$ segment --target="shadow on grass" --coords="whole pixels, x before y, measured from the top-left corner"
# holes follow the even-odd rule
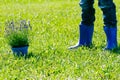
[[[36,55],[32,53],[34,52],[31,52],[27,54],[26,57],[27,58],[35,57]]]
[[[119,45],[116,49],[112,50],[112,52],[116,54],[120,54],[120,47]]]
[[[89,47],[88,48],[92,50],[102,49],[104,52],[104,47],[106,47],[102,45],[100,46],[95,46],[95,44],[93,44]],[[120,45],[115,49],[111,50],[107,50],[105,51],[110,51],[112,53],[116,54],[120,54]]]
[[[36,55],[31,52],[26,55],[18,55],[14,54],[15,59],[16,58],[21,58],[19,59],[23,58],[27,59],[38,56],[40,55]]]
[[[30,52],[26,55],[15,55],[14,53],[14,57],[18,59],[19,57],[19,59],[24,58],[25,59],[29,59],[35,57],[33,58],[39,59],[41,55],[37,53],[38,54],[31,52]]]
[[[36,54],[32,52],[28,53],[25,57],[25,59],[33,58],[34,57],[38,59],[38,57],[39,59],[41,55],[40,54]]]

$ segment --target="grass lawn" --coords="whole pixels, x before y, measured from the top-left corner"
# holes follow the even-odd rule
[[[93,37],[93,46],[94,47],[90,48],[83,47],[76,50],[68,50],[69,45],[75,45],[78,40],[79,33],[78,32],[78,26],[81,20],[81,9],[79,6],[79,0],[0,0],[0,80],[120,80],[120,50],[115,51],[111,52],[107,51],[103,51],[104,46],[105,48],[106,43],[106,39],[105,34],[103,30],[103,26],[102,13],[99,7],[98,8],[97,0],[95,0],[96,18],[95,25],[95,29]],[[15,20],[20,19],[30,20],[33,30],[31,31],[31,35],[33,38],[30,44],[28,56],[26,58],[20,57],[20,58],[13,56],[10,47],[6,42],[4,38],[4,29],[5,23],[7,20],[11,20],[11,19]],[[118,24],[118,39],[119,49],[120,47],[120,0],[114,0],[114,1],[116,5]]]

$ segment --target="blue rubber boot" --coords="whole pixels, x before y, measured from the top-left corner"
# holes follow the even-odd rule
[[[106,32],[107,44],[104,50],[112,50],[116,48],[117,48],[117,27],[109,27],[105,26],[104,28],[105,34]]]
[[[80,34],[78,43],[75,45],[68,48],[71,49],[75,49],[82,46],[85,46],[89,47],[92,43],[92,39],[94,28],[93,26],[88,26],[81,24],[79,27],[79,32]]]

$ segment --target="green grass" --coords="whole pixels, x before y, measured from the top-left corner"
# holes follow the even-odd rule
[[[81,9],[79,6],[79,0],[0,0],[0,80],[120,80],[120,50],[113,52],[105,51],[101,50],[105,47],[105,34],[103,30],[102,12],[101,11],[98,7],[97,5],[97,1],[95,2],[96,14],[95,29],[93,39],[93,46],[91,49],[83,47],[76,50],[68,50],[68,46],[75,44],[78,40],[78,26],[81,20],[80,13],[81,15]],[[4,31],[5,21],[9,20],[12,19],[23,19],[30,20],[33,27],[33,30],[31,36],[33,36],[33,38],[29,48],[29,52],[27,57],[26,58],[22,58],[14,57],[11,51],[10,46],[8,46],[4,38]],[[119,18],[120,12],[120,1],[118,0],[113,0],[116,4],[117,15],[118,21],[118,42],[120,45],[120,33],[119,29],[120,23],[120,16]]]

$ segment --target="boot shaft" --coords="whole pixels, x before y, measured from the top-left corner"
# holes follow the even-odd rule
[[[106,35],[107,41],[106,49],[112,50],[113,49],[117,47],[117,27],[109,27],[105,26],[104,29]]]
[[[79,40],[79,44],[84,45],[88,45],[92,44],[92,39],[94,28],[94,26],[88,26],[81,24],[79,27],[79,34],[80,32]]]

